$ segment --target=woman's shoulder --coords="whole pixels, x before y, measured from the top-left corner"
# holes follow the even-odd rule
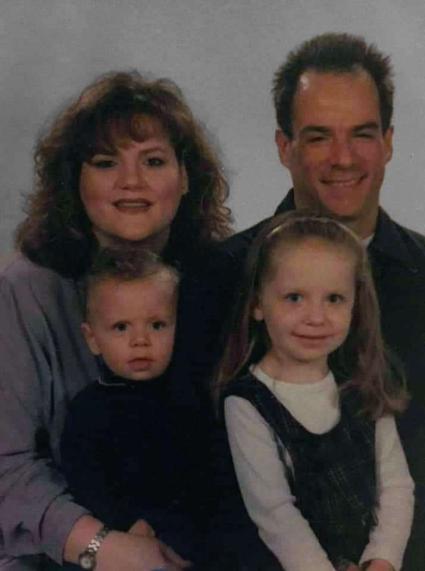
[[[6,262],[2,266],[0,273],[0,278],[2,281],[6,281],[12,284],[26,280],[39,279],[43,281],[50,281],[55,278],[55,276],[59,277],[54,271],[36,264],[20,253],[16,252],[8,258]]]
[[[74,280],[63,277],[53,270],[36,264],[21,254],[17,254],[4,265],[0,273],[0,300],[9,311],[18,312],[26,322],[39,323],[38,316],[42,315],[49,318],[49,322],[57,324],[64,318],[69,319],[73,322],[80,316],[81,308],[80,295],[78,285]]]
[[[36,264],[20,253],[16,253],[4,264],[0,271],[0,282],[3,287],[7,287],[13,290],[17,289],[31,291],[37,291],[50,290],[70,281],[62,277],[56,272],[48,268]]]

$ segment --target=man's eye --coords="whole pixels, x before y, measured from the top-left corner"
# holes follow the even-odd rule
[[[323,141],[326,139],[325,136],[321,135],[317,135],[313,136],[310,136],[307,140],[307,142],[311,143],[315,143]]]
[[[301,294],[295,292],[291,292],[291,293],[285,295],[285,300],[287,300],[290,302],[294,303],[298,303],[302,298]]]
[[[123,332],[126,331],[128,326],[127,325],[125,322],[119,322],[115,324],[114,323],[113,329],[119,332]]]
[[[164,321],[159,320],[157,321],[152,322],[152,329],[156,331],[158,331],[166,327],[167,323]]]
[[[357,138],[369,139],[373,139],[374,137],[374,133],[367,131],[363,131],[365,132],[359,132],[356,134]]]

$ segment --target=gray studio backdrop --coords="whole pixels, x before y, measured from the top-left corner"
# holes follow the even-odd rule
[[[113,69],[136,69],[174,79],[184,91],[194,111],[203,121],[220,147],[231,184],[230,204],[234,212],[237,229],[242,229],[271,213],[289,186],[289,179],[279,163],[273,142],[275,123],[270,94],[272,74],[293,46],[314,34],[334,30],[363,34],[392,56],[396,74],[395,154],[387,174],[382,201],[388,211],[406,225],[424,233],[425,195],[424,191],[425,149],[425,3],[421,0],[229,0],[0,0],[0,253],[0,261],[11,253],[13,230],[22,217],[23,198],[32,186],[32,151],[37,135],[56,112],[97,75]]]

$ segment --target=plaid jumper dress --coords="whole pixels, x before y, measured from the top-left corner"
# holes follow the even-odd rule
[[[252,404],[272,429],[277,448],[296,506],[309,524],[334,566],[338,567],[344,560],[358,562],[368,542],[370,531],[374,524],[374,509],[376,501],[375,462],[375,423],[359,415],[360,397],[355,390],[343,392],[340,399],[341,417],[337,425],[327,432],[319,435],[307,431],[290,413],[264,384],[250,373],[230,384],[225,397],[232,395],[244,398]],[[285,449],[291,459],[289,463]]]

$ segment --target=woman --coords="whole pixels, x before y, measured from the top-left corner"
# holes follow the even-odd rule
[[[214,258],[214,242],[229,233],[230,212],[223,204],[229,192],[216,158],[177,87],[170,80],[148,81],[135,72],[110,74],[93,83],[54,122],[48,134],[40,140],[35,153],[36,189],[30,198],[28,215],[17,231],[17,244],[22,254],[4,269],[0,278],[0,501],[0,569],[40,569],[49,561],[78,563],[79,556],[94,546],[97,571],[121,570],[182,569],[186,563],[153,537],[115,531],[97,536],[103,524],[71,499],[60,471],[59,442],[67,405],[77,392],[98,376],[97,365],[80,335],[82,278],[97,247],[130,241],[148,247],[181,266],[183,278],[174,366],[176,382],[172,385],[177,406],[187,407],[189,415],[199,412],[202,400],[196,380],[205,373],[209,358],[204,340],[214,338],[219,320],[211,318],[217,310],[213,274],[207,267]],[[203,327],[190,337],[191,323],[199,314],[197,305],[202,304]],[[197,359],[187,359],[196,352]]]

